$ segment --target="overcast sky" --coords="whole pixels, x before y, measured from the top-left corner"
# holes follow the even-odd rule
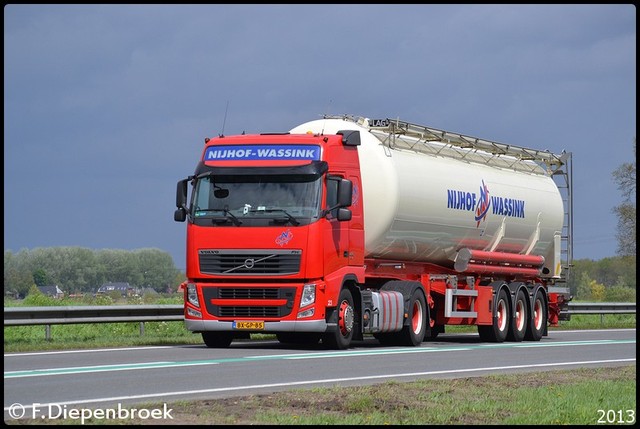
[[[158,248],[171,254],[178,268],[185,268],[185,224],[173,222],[176,182],[193,173],[206,137],[245,132],[285,131],[327,113],[380,118],[393,118],[514,145],[573,153],[574,209],[574,259],[615,257],[617,219],[611,210],[623,200],[611,174],[619,165],[633,160],[633,141],[636,135],[636,8],[632,5],[311,5],[4,5],[4,248],[13,252],[40,247],[77,246],[98,249]]]

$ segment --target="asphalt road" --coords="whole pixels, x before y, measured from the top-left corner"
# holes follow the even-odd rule
[[[373,339],[357,342],[351,349],[343,351],[328,351],[319,346],[296,348],[282,345],[275,341],[236,341],[227,349],[211,349],[198,345],[145,347],[49,352],[5,353],[4,358],[4,406],[5,422],[20,417],[53,417],[85,408],[114,408],[154,402],[167,404],[179,400],[229,397],[322,386],[348,386],[379,383],[391,380],[400,381],[434,378],[449,378],[588,367],[602,367],[636,364],[636,329],[615,330],[553,331],[539,342],[482,343],[477,334],[442,334],[436,341],[425,342],[419,347],[382,347]]]

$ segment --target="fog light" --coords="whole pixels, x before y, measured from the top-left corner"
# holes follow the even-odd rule
[[[306,310],[298,312],[297,318],[307,318],[313,316],[315,312],[315,308],[311,308]]]
[[[190,308],[187,308],[187,314],[190,316],[198,318],[202,318],[202,316],[200,312]]]

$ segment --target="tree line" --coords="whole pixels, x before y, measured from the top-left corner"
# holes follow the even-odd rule
[[[591,302],[636,302],[636,260],[635,256],[619,256],[601,259],[597,261],[586,259],[574,260],[570,272],[568,283],[572,296],[577,300]]]
[[[57,286],[67,294],[83,294],[94,293],[102,284],[126,282],[132,287],[142,289],[151,288],[158,292],[176,291],[178,286],[185,278],[184,273],[177,269],[170,254],[161,250],[153,248],[133,250],[106,249],[98,250],[80,247],[52,247],[48,248],[23,249],[15,253],[5,250],[4,255],[4,286],[5,296],[16,296],[25,297],[32,286]]]
[[[23,250],[16,253],[4,251],[4,284],[5,296],[26,296],[32,286],[56,285],[67,294],[80,294],[95,293],[98,287],[107,282],[126,282],[135,288],[152,288],[158,292],[175,291],[185,278],[185,274],[176,268],[172,258],[169,253],[156,249],[142,249],[130,251],[109,249],[97,250],[79,247],[54,247]],[[572,296],[579,301],[636,302],[636,260],[635,255],[606,258],[597,261],[585,259],[574,261],[568,281]]]

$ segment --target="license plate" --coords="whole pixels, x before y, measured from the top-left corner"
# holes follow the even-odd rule
[[[233,325],[233,329],[244,330],[263,330],[264,328],[264,321],[234,321],[232,327]]]

